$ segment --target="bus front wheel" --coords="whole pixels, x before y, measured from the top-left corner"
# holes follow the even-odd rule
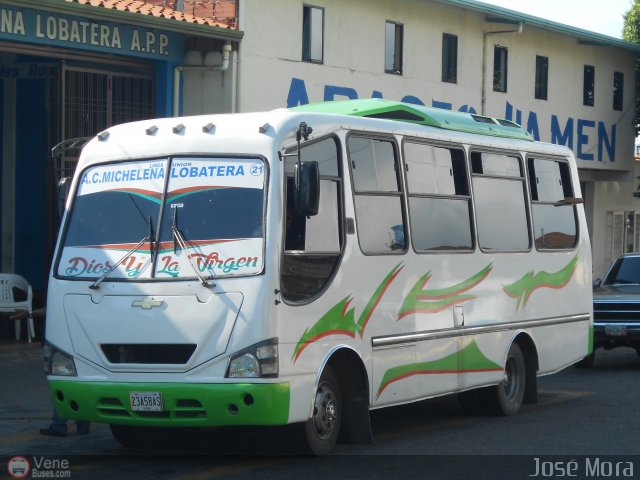
[[[304,425],[305,438],[309,453],[316,455],[325,455],[331,452],[335,446],[340,433],[342,418],[342,400],[339,380],[331,366],[327,365],[324,369],[315,392],[312,416]]]

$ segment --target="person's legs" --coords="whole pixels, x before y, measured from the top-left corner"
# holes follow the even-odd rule
[[[58,415],[54,408],[51,424],[48,428],[44,428],[40,429],[40,433],[44,435],[57,436],[67,436],[67,429],[66,420],[58,416]]]
[[[88,421],[75,421],[78,434],[84,435],[89,433],[90,422]]]

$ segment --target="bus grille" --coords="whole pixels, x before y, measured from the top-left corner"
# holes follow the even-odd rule
[[[120,399],[113,397],[103,397],[98,400],[97,409],[100,414],[111,417],[121,417],[130,418],[134,416],[146,418],[206,418],[207,414],[201,402],[196,399],[178,399],[174,408],[158,412],[149,411],[131,412],[125,407]]]
[[[110,363],[117,364],[186,364],[191,357],[197,346],[196,344],[101,344],[102,350]]]
[[[594,301],[594,322],[613,322],[638,321],[640,318],[640,303],[636,302],[600,302]]]

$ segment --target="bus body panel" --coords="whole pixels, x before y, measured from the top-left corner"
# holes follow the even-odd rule
[[[474,246],[470,251],[418,252],[412,246],[410,221],[407,217],[407,249],[383,255],[364,254],[361,247],[348,145],[350,134],[387,139],[394,144],[402,166],[404,139],[461,148],[467,158],[473,150],[507,152],[526,162],[529,156],[561,160],[569,164],[575,197],[580,195],[577,170],[571,152],[567,148],[518,140],[498,139],[391,121],[282,110],[264,113],[154,120],[110,128],[108,141],[93,140],[85,147],[70,191],[77,191],[83,170],[93,165],[137,159],[194,156],[206,158],[254,157],[263,159],[268,171],[264,188],[264,268],[258,275],[213,278],[214,287],[206,287],[193,275],[170,281],[126,281],[105,278],[97,291],[88,289],[93,280],[61,279],[54,260],[49,285],[46,341],[75,358],[77,377],[49,375],[53,400],[65,417],[134,425],[265,425],[307,421],[313,410],[314,392],[323,368],[337,352],[349,350],[366,373],[370,408],[378,408],[501,382],[508,350],[516,337],[526,336],[535,347],[539,375],[551,373],[577,361],[590,352],[591,306],[591,258],[583,207],[576,204],[577,236],[575,248],[540,252],[533,243],[525,252],[483,252],[477,241],[475,205],[473,210]],[[282,296],[281,272],[284,241],[287,178],[282,155],[296,145],[295,130],[301,120],[314,127],[313,138],[336,136],[341,167],[340,219],[354,221],[356,231],[343,233],[339,258],[329,281],[319,294],[305,302],[290,302]],[[173,364],[145,363],[109,362],[102,344],[146,343],[186,343],[197,346],[185,362]],[[231,356],[268,339],[277,339],[278,376],[261,378],[229,378],[227,374]],[[164,417],[132,412],[127,394],[134,391],[161,392],[169,413]],[[109,391],[122,406],[116,416],[101,401]],[[190,398],[201,403],[204,410],[180,411]],[[136,308],[132,303],[145,300],[162,302],[162,307]],[[66,235],[63,227],[54,258],[58,259]],[[70,197],[63,226],[75,204]],[[260,404],[252,412],[247,394]],[[206,124],[215,124],[214,134],[203,131]],[[527,186],[527,215],[531,215],[530,193]],[[185,127],[179,134],[171,133],[177,123]],[[69,394],[80,407],[72,409]],[[399,196],[405,208],[406,192]],[[144,133],[155,125],[157,133]]]

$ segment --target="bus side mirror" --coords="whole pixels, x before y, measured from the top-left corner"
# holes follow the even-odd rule
[[[71,181],[71,177],[63,177],[59,182],[57,188],[56,201],[57,199],[56,206],[58,220],[58,224],[61,221],[64,213],[66,203],[70,190]]]
[[[294,210],[296,215],[311,217],[318,214],[319,206],[320,188],[319,167],[317,161],[309,161],[294,164],[295,172],[296,184],[294,188]]]

